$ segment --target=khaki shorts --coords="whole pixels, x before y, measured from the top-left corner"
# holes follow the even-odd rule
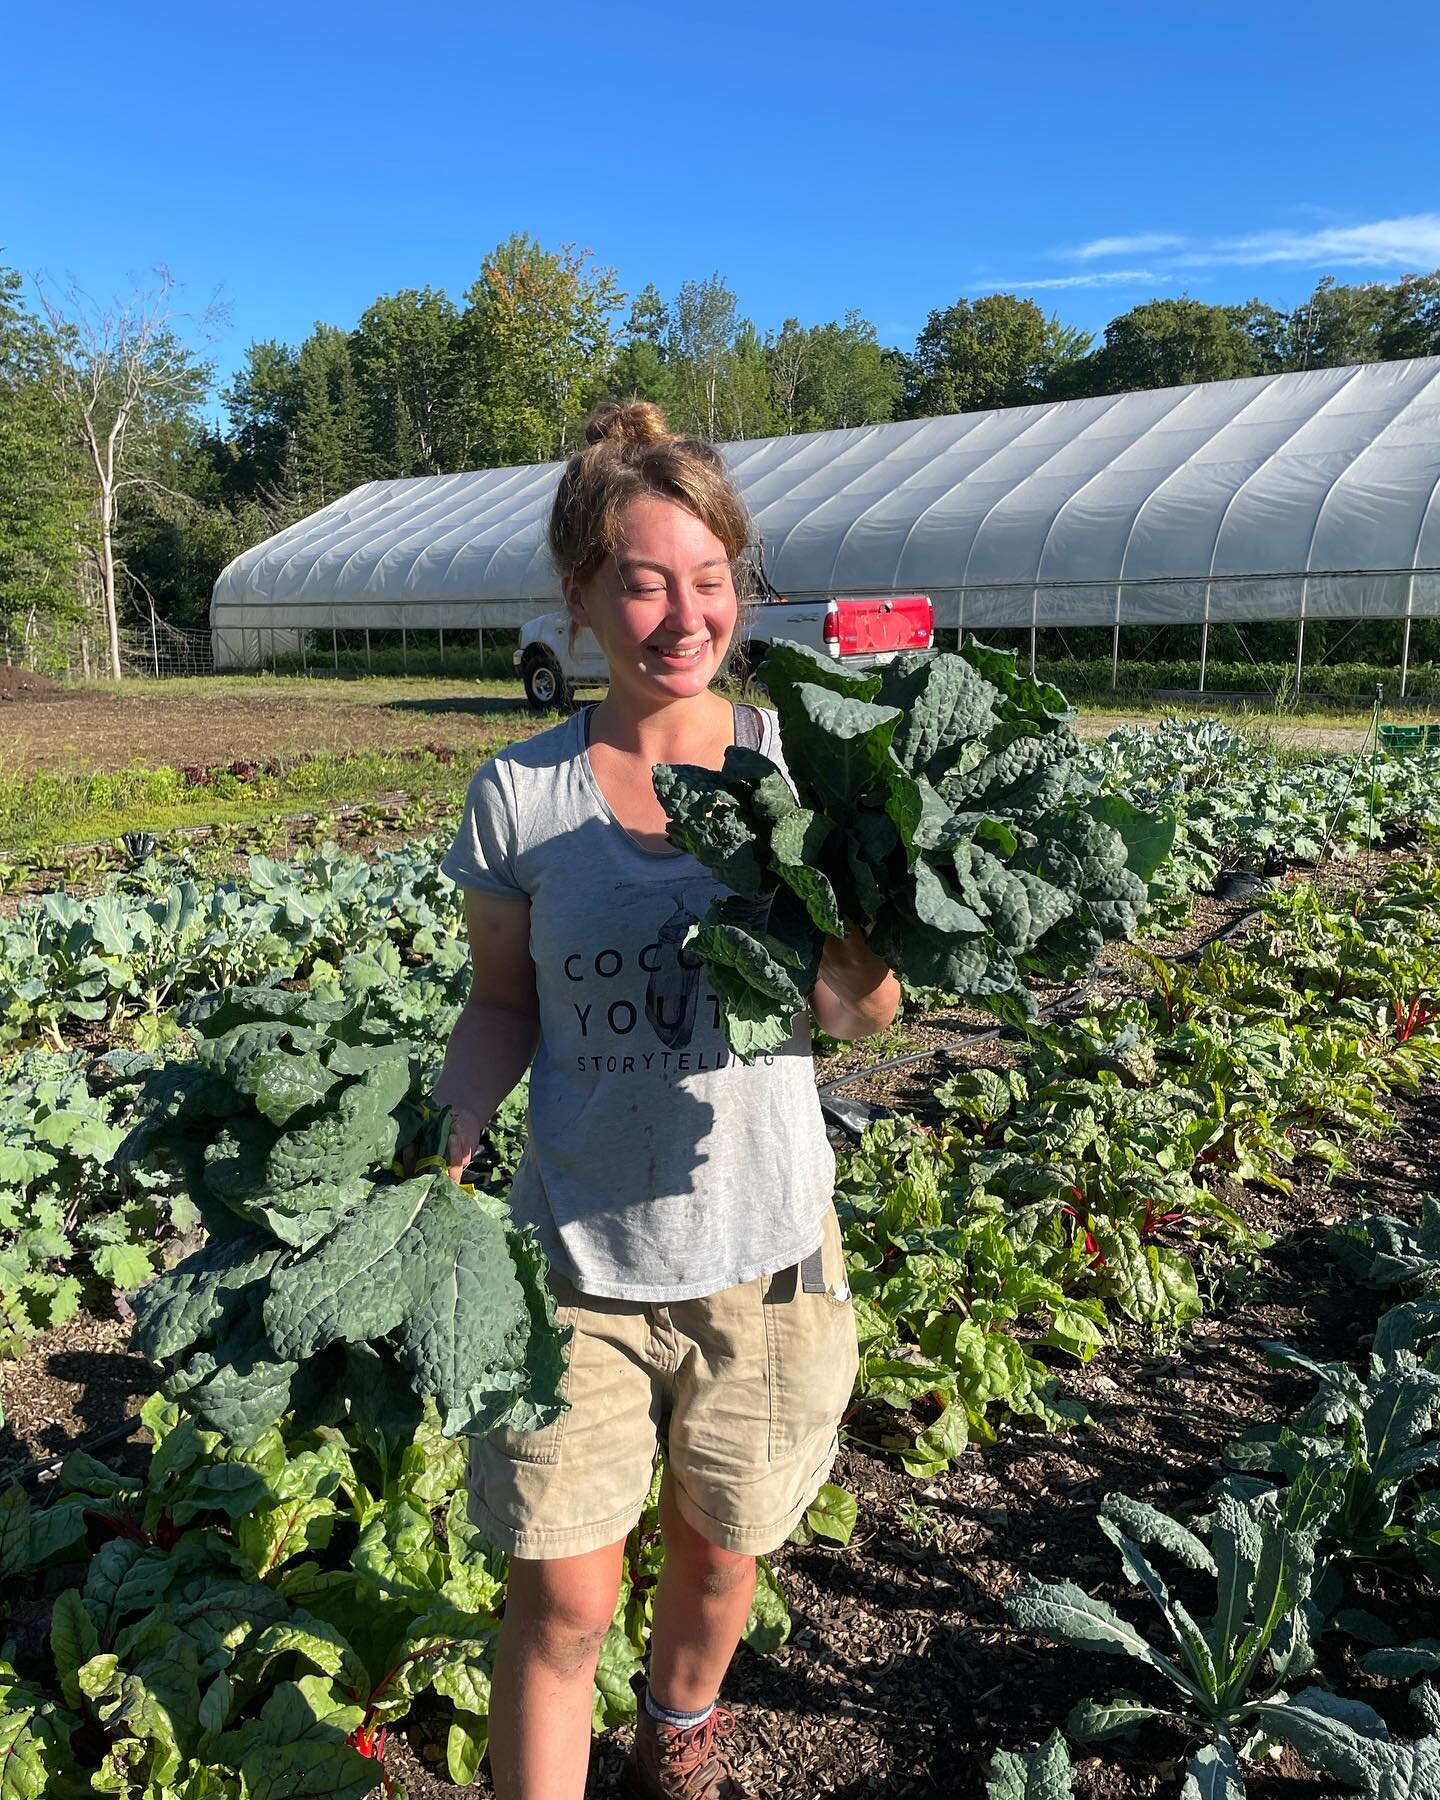
[[[739,1553],[763,1555],[785,1541],[827,1477],[837,1451],[837,1426],[851,1395],[858,1364],[856,1330],[834,1208],[824,1220],[821,1258],[822,1291],[807,1292],[799,1265],[702,1298],[659,1305],[585,1295],[552,1270],[559,1322],[573,1328],[562,1389],[570,1407],[546,1428],[524,1432],[502,1429],[470,1443],[469,1490],[471,1520],[490,1542],[514,1557],[545,1559],[584,1553],[625,1538],[642,1513],[659,1447],[682,1515],[710,1542]]]

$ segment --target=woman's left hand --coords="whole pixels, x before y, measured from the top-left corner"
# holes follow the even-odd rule
[[[871,949],[863,932],[852,926],[843,940],[827,936],[812,1004],[820,1029],[836,1039],[850,1039],[867,1036],[888,1026],[896,1015],[901,995],[899,981],[882,958]]]

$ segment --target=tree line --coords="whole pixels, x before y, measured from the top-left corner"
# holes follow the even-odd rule
[[[573,247],[548,248],[520,233],[495,248],[458,301],[430,286],[377,297],[350,330],[319,322],[301,344],[253,341],[235,377],[219,391],[168,276],[108,307],[41,287],[32,304],[17,273],[0,267],[0,624],[12,646],[54,625],[86,624],[118,673],[118,628],[154,619],[203,626],[214,576],[238,552],[367,481],[547,460],[569,453],[588,408],[607,395],[658,400],[676,428],[716,440],[784,434],[1261,374],[1440,353],[1440,272],[1348,286],[1326,276],[1298,307],[1208,304],[1186,296],[1149,300],[1110,320],[1099,340],[1013,293],[966,297],[931,312],[911,349],[885,345],[859,311],[813,325],[794,317],[762,332],[720,274],[684,283],[667,297],[652,284],[626,295],[615,271]],[[206,415],[218,397],[224,425]]]

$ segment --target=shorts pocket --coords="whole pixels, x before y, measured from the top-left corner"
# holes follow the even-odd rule
[[[579,1327],[584,1308],[577,1302],[570,1304],[557,1304],[556,1319],[558,1327],[571,1329],[570,1339],[564,1350],[564,1365],[560,1383],[560,1394],[566,1405],[548,1425],[528,1430],[516,1430],[509,1427],[498,1427],[486,1437],[486,1445],[509,1460],[522,1463],[548,1465],[558,1463],[566,1423],[570,1415],[569,1399],[576,1356],[583,1341]]]
[[[814,1439],[832,1435],[851,1397],[858,1368],[858,1344],[838,1222],[832,1205],[827,1211],[821,1244],[824,1292],[805,1293],[800,1268],[790,1268],[768,1278],[762,1309],[765,1317],[770,1403],[769,1456],[772,1463],[785,1460]]]

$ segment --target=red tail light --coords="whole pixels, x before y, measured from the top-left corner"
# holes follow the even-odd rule
[[[840,638],[840,626],[837,606],[832,601],[827,609],[823,627],[823,639],[827,645],[838,645]]]

